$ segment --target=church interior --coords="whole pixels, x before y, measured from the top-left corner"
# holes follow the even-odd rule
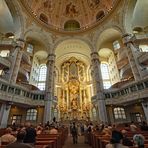
[[[60,122],[67,123],[71,121],[88,121],[100,123],[128,123],[132,121],[137,122],[148,121],[148,8],[148,0],[55,0],[0,0],[0,128],[4,128],[14,123],[19,125],[29,121],[31,124],[36,125],[50,121],[54,118]]]

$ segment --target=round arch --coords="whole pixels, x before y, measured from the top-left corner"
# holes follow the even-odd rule
[[[82,44],[85,44],[90,51],[91,52],[95,51],[94,50],[94,47],[90,40],[79,37],[72,37],[74,38],[67,37],[63,37],[65,38],[61,38],[56,41],[53,48],[54,49],[54,53],[55,52],[57,48],[60,44],[68,41],[73,41],[71,40],[75,41],[74,40]]]
[[[48,52],[49,52],[50,48],[49,43],[51,39],[49,39],[46,35],[46,33],[45,35],[42,31],[42,33],[37,30],[30,28],[32,29],[28,29],[24,34],[24,40],[25,38],[26,42],[30,42],[34,43],[39,46],[43,48],[41,49],[43,49]]]
[[[14,30],[15,38],[23,38],[24,36],[24,23],[25,25],[24,21],[24,18],[21,11],[20,7],[17,1],[11,1],[11,4],[9,0],[5,0],[5,1],[10,12],[13,19],[14,26]]]
[[[130,33],[132,33],[132,19],[130,18],[133,18],[133,14],[137,1],[138,0],[128,0],[130,1],[126,2],[125,6],[125,10],[126,10],[124,14],[124,28],[125,32]]]
[[[104,30],[100,32],[100,33],[96,41],[96,49],[99,50],[101,48],[107,48],[108,46],[112,46],[110,44],[114,41],[118,39],[122,40],[120,39],[122,39],[122,34],[121,30],[112,28],[108,28]]]

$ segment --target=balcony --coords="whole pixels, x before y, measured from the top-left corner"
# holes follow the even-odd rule
[[[106,103],[107,105],[114,104],[114,105],[116,104],[120,104],[127,103],[133,101],[142,100],[146,98],[148,98],[148,78],[141,81],[137,82],[132,82],[129,84],[120,88],[121,89],[115,90],[106,90],[104,93],[104,95],[106,99]]]
[[[117,61],[117,66],[119,70],[121,69],[128,64],[128,58],[126,57],[122,59]]]
[[[37,91],[32,91],[26,88],[21,87],[18,85],[12,85],[5,83],[7,82],[1,81],[0,82],[0,100],[5,101],[16,103],[24,104],[29,105],[36,106],[40,105],[38,106],[44,106],[44,92],[40,91],[41,92]]]
[[[26,64],[27,63],[29,65],[31,65],[30,56],[26,53],[28,52],[23,52],[22,58]]]
[[[8,59],[8,57],[1,57],[0,55],[0,65],[7,66],[5,67],[10,67],[11,65],[11,63]]]
[[[142,35],[138,34],[133,37],[134,42],[141,44],[142,43],[143,44],[147,44],[148,40],[148,34],[140,34]]]
[[[138,56],[139,63],[143,64],[144,65],[148,65],[148,52],[140,52],[139,57]]]
[[[16,44],[13,39],[8,38],[4,38],[0,40],[0,48],[7,49],[13,48],[15,45]]]

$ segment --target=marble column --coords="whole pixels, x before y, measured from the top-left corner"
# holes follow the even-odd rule
[[[147,124],[148,122],[148,102],[143,102],[142,105],[145,116]]]
[[[7,126],[7,124],[8,120],[11,107],[12,106],[6,103],[4,103],[1,105],[0,112],[0,128],[6,128]]]
[[[99,56],[97,52],[93,52],[92,54],[91,52],[91,59],[93,71],[93,77],[94,81],[93,81],[95,86],[96,92],[95,92],[97,99],[98,112],[99,120],[105,122],[107,122],[107,114],[106,110],[105,99],[103,93],[103,82],[101,74],[101,70],[100,65]]]
[[[21,62],[23,53],[24,46],[25,44],[24,45],[24,40],[22,39],[18,39],[16,42],[16,44],[14,52],[12,55],[12,63],[10,71],[10,75],[9,79],[10,83],[16,83],[17,78]]]
[[[134,45],[132,41],[131,36],[129,34],[125,34],[124,36],[123,34],[123,42],[126,47],[127,55],[129,61],[132,71],[132,72],[134,76],[135,81],[138,81],[142,78],[141,73],[140,66],[138,62],[136,52],[137,54],[137,49]]]
[[[53,89],[54,85],[54,73],[55,59],[55,55],[53,54],[49,54],[47,62],[47,68],[46,81],[45,96],[45,102],[44,117],[44,123],[48,121],[52,121],[52,107],[54,95]]]

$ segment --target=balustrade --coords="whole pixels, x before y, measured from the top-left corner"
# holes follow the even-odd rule
[[[11,97],[11,100],[15,102],[17,102],[17,100],[18,98],[23,99],[25,99],[25,101],[32,101],[32,104],[35,100],[36,101],[35,104],[44,105],[44,92],[42,91],[32,91],[28,90],[25,88],[23,89],[20,85],[20,88],[17,84],[17,86],[8,84],[0,81],[0,92],[2,95],[0,98],[1,99],[4,101],[8,101],[4,99]],[[22,103],[24,103],[23,101]]]

